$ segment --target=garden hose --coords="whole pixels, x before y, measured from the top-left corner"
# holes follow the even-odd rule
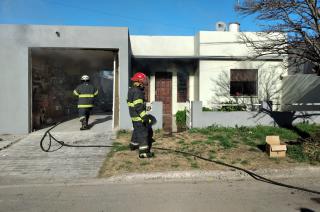
[[[207,158],[191,153],[178,150],[171,149],[159,147],[152,147],[152,149],[156,149],[156,150],[172,152],[185,155],[192,156],[199,159],[224,166],[242,171],[246,173],[250,176],[256,180],[257,180],[275,185],[284,187],[294,189],[311,193],[318,194],[320,195],[320,191],[317,191],[308,189],[301,187],[291,185],[282,183],[272,180],[266,178],[253,172],[243,168],[235,166],[225,163]],[[64,146],[69,147],[94,147],[98,148],[109,147],[116,147],[113,145],[71,145],[57,139],[50,133],[51,130],[61,123],[62,122],[60,122],[55,125],[47,130],[44,134],[40,142],[40,146],[43,151],[46,152],[53,152],[51,151],[50,150],[52,142],[53,141],[54,141],[61,145],[58,149],[52,151],[55,151],[59,149]],[[49,136],[49,144],[47,148],[44,147],[44,139],[47,137],[45,136]]]

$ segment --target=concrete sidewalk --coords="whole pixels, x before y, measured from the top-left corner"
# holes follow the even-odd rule
[[[43,152],[40,148],[40,140],[47,129],[44,129],[30,134],[21,140],[13,143],[8,147],[1,150],[0,153],[1,160],[0,167],[0,185],[7,184],[41,183],[58,182],[69,182],[75,180],[81,181],[87,179],[95,179],[102,164],[110,148],[81,148],[61,147],[58,143],[53,143],[51,148],[52,152]],[[63,140],[65,143],[77,145],[111,145],[115,136],[111,129],[111,125],[112,121],[110,117],[101,115],[95,115],[91,120],[97,124],[87,131],[79,131],[80,124],[78,119],[71,120],[60,125],[50,132],[59,140]],[[45,145],[48,145],[48,136],[45,140]]]

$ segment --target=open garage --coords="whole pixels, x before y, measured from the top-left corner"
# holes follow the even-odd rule
[[[112,118],[108,120],[108,125],[99,126],[99,130],[130,129],[131,124],[125,97],[127,95],[130,59],[128,27],[91,27],[69,26],[21,25],[0,25],[0,60],[1,72],[0,83],[2,87],[0,95],[3,100],[0,105],[0,133],[28,133],[65,120],[70,120],[76,127],[69,130],[79,130],[77,102],[77,97],[73,95],[73,91],[80,82],[80,78],[84,74],[89,75],[93,84],[100,90],[95,102],[95,108],[92,112],[101,116],[96,118],[101,122],[107,115]]]
[[[113,75],[114,63],[117,57],[117,51],[104,49],[83,49],[61,48],[30,48],[31,53],[30,55],[32,78],[32,131],[37,130],[57,122],[69,120],[77,117],[78,112],[77,107],[77,96],[73,95],[73,91],[79,83],[82,75],[88,75],[92,84],[98,89],[99,93],[94,102],[95,107],[93,109],[92,114],[108,115],[112,115],[113,103]]]

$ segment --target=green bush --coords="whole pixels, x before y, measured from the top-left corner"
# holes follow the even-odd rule
[[[186,110],[180,110],[182,111],[177,111],[176,116],[176,124],[178,128],[185,128],[186,126]]]
[[[202,111],[213,111],[213,109],[206,107],[202,107]]]
[[[224,102],[221,104],[230,104],[230,105],[226,105],[222,106],[219,110],[218,108],[218,111],[224,111],[228,112],[233,111],[246,111],[247,108],[246,105],[233,105],[231,104],[235,104],[235,102],[229,101],[228,102]]]

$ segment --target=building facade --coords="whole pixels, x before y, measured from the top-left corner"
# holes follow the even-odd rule
[[[0,59],[1,75],[0,82],[2,86],[0,93],[1,102],[0,107],[0,133],[27,133],[33,131],[38,122],[43,122],[49,124],[71,114],[73,101],[69,95],[80,76],[88,72],[99,82],[105,77],[105,73],[112,72],[113,86],[110,92],[105,91],[105,95],[112,96],[113,129],[131,129],[131,123],[126,102],[127,91],[130,84],[130,76],[138,71],[146,73],[150,79],[147,89],[147,102],[162,102],[163,127],[169,130],[175,130],[174,116],[178,110],[183,110],[190,101],[201,101],[204,107],[213,109],[219,108],[226,103],[256,103],[260,100],[272,100],[279,103],[281,96],[278,91],[281,86],[281,77],[288,73],[284,65],[286,58],[281,56],[263,57],[249,60],[248,56],[252,55],[252,51],[241,39],[241,35],[255,37],[257,33],[245,32],[239,32],[237,27],[230,31],[201,31],[193,36],[156,36],[130,35],[127,27],[86,27],[64,26],[6,25],[0,25]],[[101,96],[101,110],[106,110],[106,105]],[[46,114],[47,118],[41,115],[41,111]],[[103,85],[101,89],[109,90]]]
[[[245,35],[249,37],[257,37],[257,33],[233,31],[201,31],[194,36],[130,36],[132,52],[132,57],[134,62],[133,71],[144,71],[150,76],[150,85],[148,89],[148,98],[150,102],[155,101],[162,101],[165,115],[163,116],[164,127],[175,129],[174,115],[178,111],[188,107],[190,101],[201,101],[203,106],[211,110],[219,109],[226,104],[235,104],[256,105],[263,100],[272,100],[276,106],[280,103],[281,95],[281,77],[287,76],[286,58],[282,56],[274,56],[262,57],[249,60],[248,58],[253,55],[253,51],[242,41],[241,36]],[[254,108],[247,108],[247,110],[254,110]]]

